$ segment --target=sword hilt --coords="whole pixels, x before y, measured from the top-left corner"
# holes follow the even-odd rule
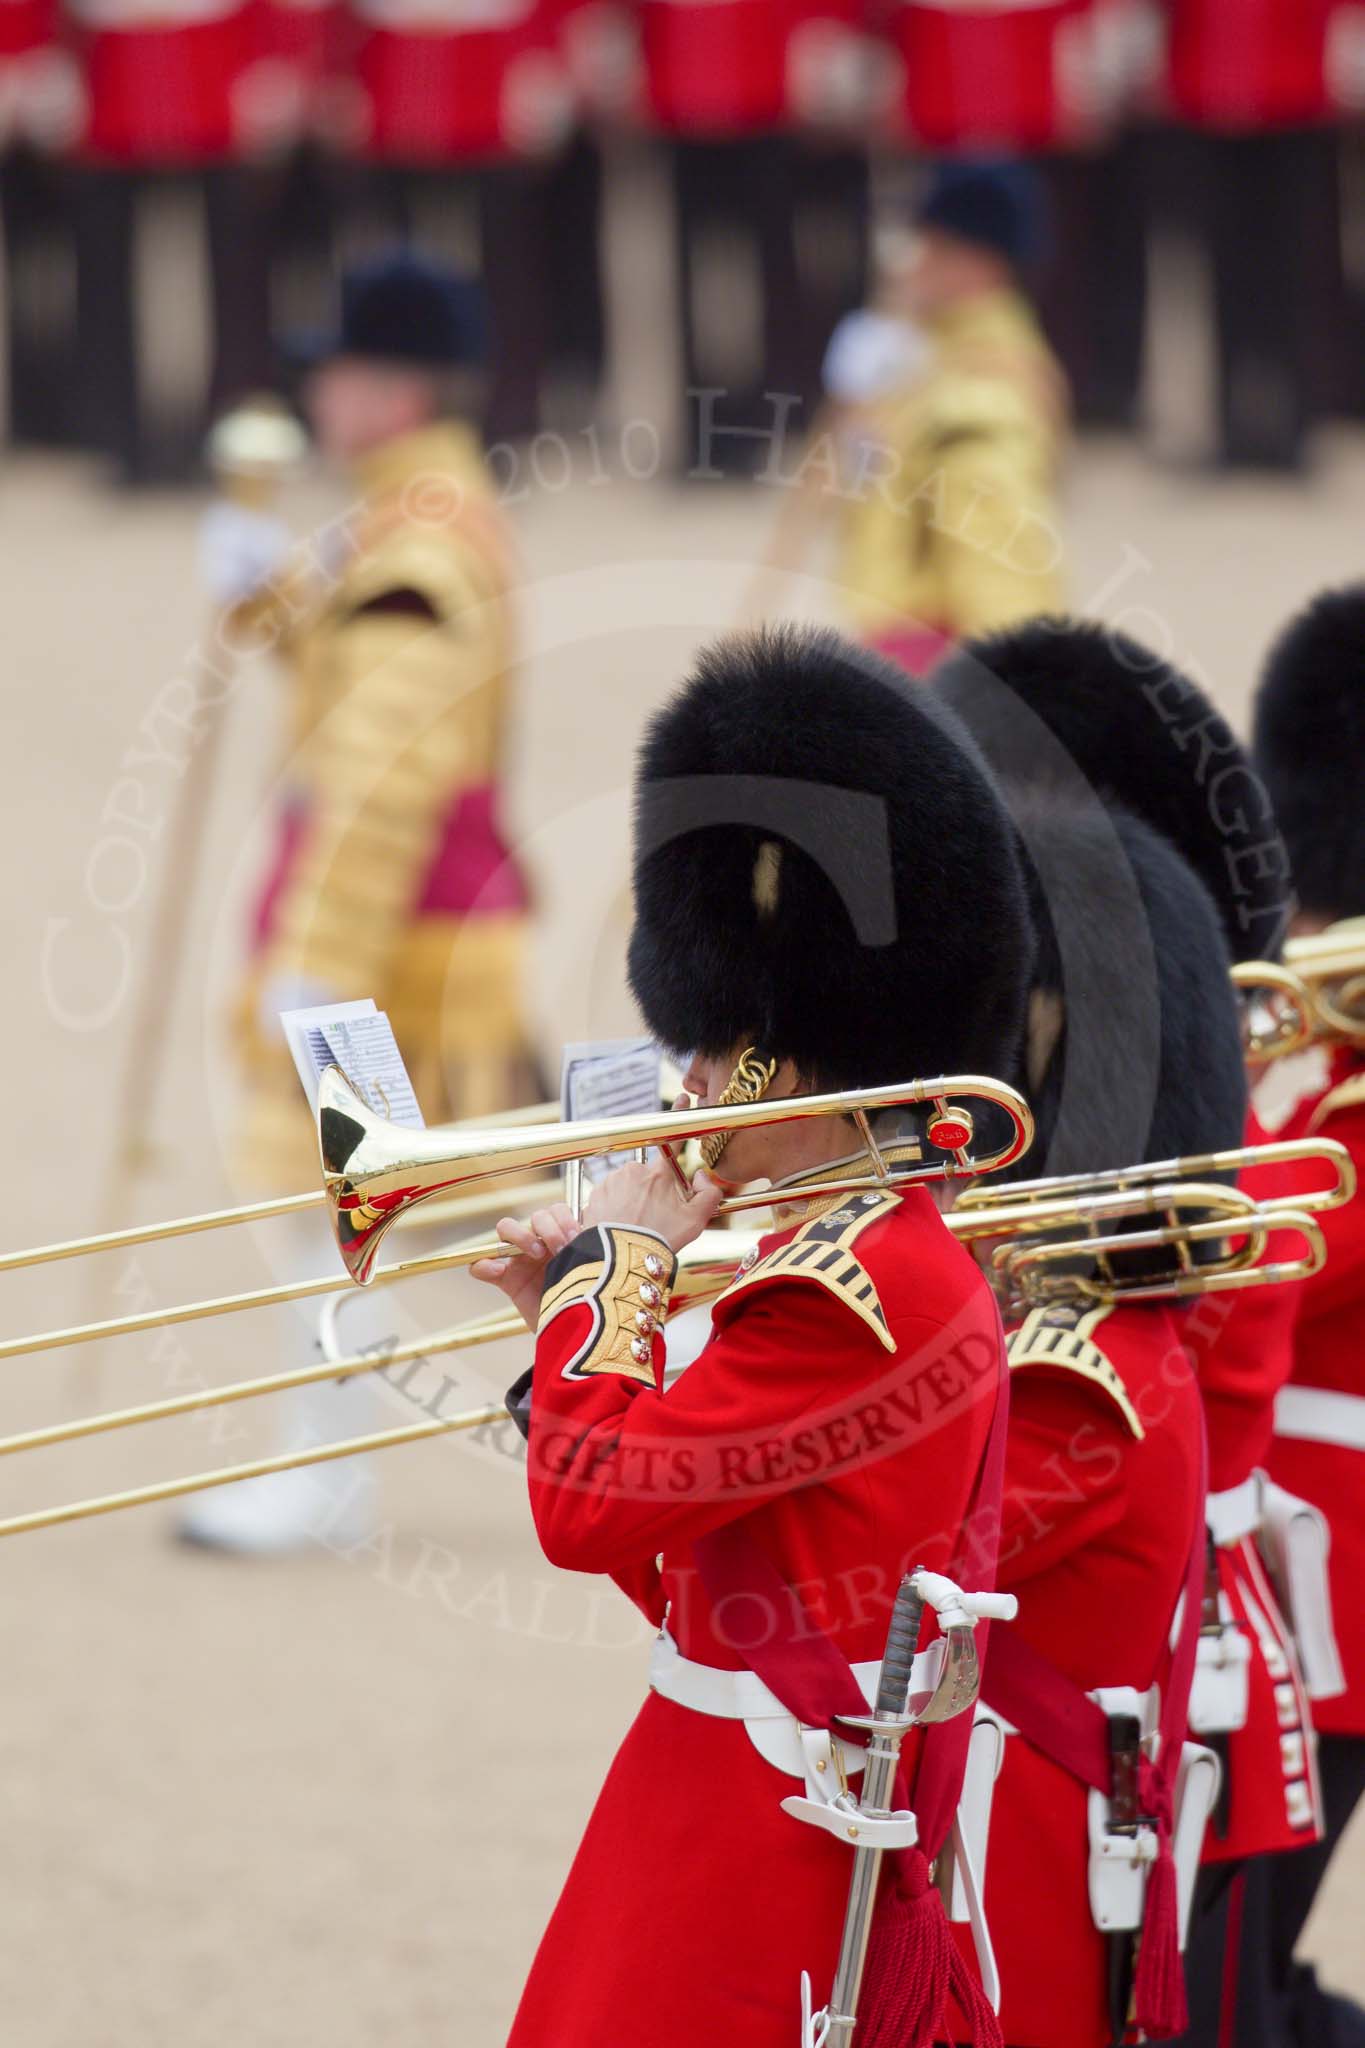
[[[912,1574],[902,1579],[895,1599],[881,1669],[875,1712],[879,1718],[903,1718],[907,1707],[915,1657],[918,1651],[924,1603]]]

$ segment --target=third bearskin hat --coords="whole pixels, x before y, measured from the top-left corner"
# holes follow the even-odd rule
[[[1011,1077],[1019,1048],[1032,940],[1016,837],[1002,802],[967,736],[893,665],[827,629],[784,627],[725,638],[701,651],[690,679],[650,724],[638,762],[631,985],[650,1029],[670,1048],[721,1055],[751,1041],[830,1088],[876,1085],[959,1070]]]
[[[1036,785],[1045,781],[1072,792],[1086,788],[1143,819],[1181,852],[1204,883],[1219,909],[1231,956],[1238,961],[1273,956],[1279,949],[1290,905],[1289,865],[1268,794],[1227,722],[1191,678],[1152,651],[1098,623],[1041,619],[965,644],[934,671],[935,691],[962,716],[996,771]]]
[[[1306,910],[1334,918],[1365,913],[1365,583],[1323,592],[1288,625],[1269,655],[1256,701],[1253,746],[1256,765],[1270,791],[1290,855],[1295,892]]]
[[[1206,888],[1176,848],[1142,821],[1118,807],[1060,802],[1051,793],[1008,784],[1005,791],[1025,846],[1037,934],[1024,1087],[1038,1127],[1029,1159],[1014,1177],[1092,1172],[1240,1145],[1246,1113],[1246,1085],[1239,1012],[1218,912]]]

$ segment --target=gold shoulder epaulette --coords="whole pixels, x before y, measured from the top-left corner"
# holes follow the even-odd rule
[[[1134,1438],[1141,1441],[1146,1431],[1119,1372],[1093,1339],[1094,1328],[1112,1312],[1108,1305],[1085,1312],[1061,1306],[1034,1309],[1006,1341],[1011,1372],[1032,1367],[1048,1367],[1074,1373],[1102,1389],[1119,1409]]]
[[[1320,1101],[1313,1112],[1309,1125],[1309,1133],[1315,1133],[1335,1113],[1350,1108],[1365,1105],[1365,1070],[1351,1076],[1327,1093]]]
[[[874,1284],[852,1247],[862,1232],[897,1207],[901,1198],[896,1193],[868,1191],[805,1222],[792,1238],[742,1273],[719,1299],[723,1301],[763,1280],[807,1280],[824,1287],[868,1325],[888,1351],[897,1349]]]
[[[486,564],[443,531],[397,528],[348,565],[337,598],[346,612],[360,611],[396,591],[411,591],[426,601],[437,619],[447,623],[472,603],[492,594],[493,584]]]

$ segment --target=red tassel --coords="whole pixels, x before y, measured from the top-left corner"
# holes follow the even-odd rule
[[[950,1996],[955,1996],[969,2025],[968,2039],[979,2048],[1003,2048],[998,2020],[954,1941],[939,1892],[929,1881],[928,1863],[917,1847],[894,1859],[894,1875],[877,1904],[859,2003],[859,2048],[929,2048],[948,2038]]]
[[[1146,1888],[1142,1929],[1134,1985],[1135,2018],[1139,2027],[1150,2039],[1164,2040],[1184,2033],[1189,2025],[1183,1964],[1178,1943],[1177,1878],[1169,1842],[1164,1836]]]
[[[968,2041],[978,2048],[1005,2048],[999,2019],[974,1972],[970,1969],[956,1942],[952,1940],[951,1971],[951,1988],[968,2026]]]
[[[953,1942],[940,1896],[929,1880],[928,1865],[923,1852],[915,1847],[894,1859],[894,1876],[881,1894],[873,1922],[859,2005],[860,2048],[929,2048],[946,2033]]]

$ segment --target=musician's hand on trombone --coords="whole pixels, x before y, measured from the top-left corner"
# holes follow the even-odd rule
[[[676,1252],[699,1237],[714,1219],[725,1194],[720,1184],[704,1171],[698,1171],[688,1184],[666,1156],[659,1152],[646,1163],[624,1165],[607,1174],[593,1189],[584,1214],[585,1225],[602,1224],[641,1228],[656,1233]]]
[[[583,1229],[599,1224],[642,1228],[656,1233],[676,1252],[699,1236],[712,1221],[724,1197],[721,1186],[703,1171],[694,1175],[689,1192],[670,1163],[660,1155],[646,1164],[627,1164],[610,1173],[594,1188],[581,1223],[564,1203],[536,1212],[525,1223],[506,1217],[497,1224],[499,1239],[516,1248],[518,1256],[481,1259],[470,1267],[472,1276],[504,1291],[531,1330],[536,1328],[546,1264]]]
[[[546,1265],[555,1254],[574,1239],[585,1227],[566,1204],[560,1203],[534,1213],[524,1222],[509,1217],[500,1219],[496,1228],[499,1240],[516,1248],[519,1256],[482,1259],[470,1266],[472,1277],[503,1290],[532,1332],[537,1326]]]

